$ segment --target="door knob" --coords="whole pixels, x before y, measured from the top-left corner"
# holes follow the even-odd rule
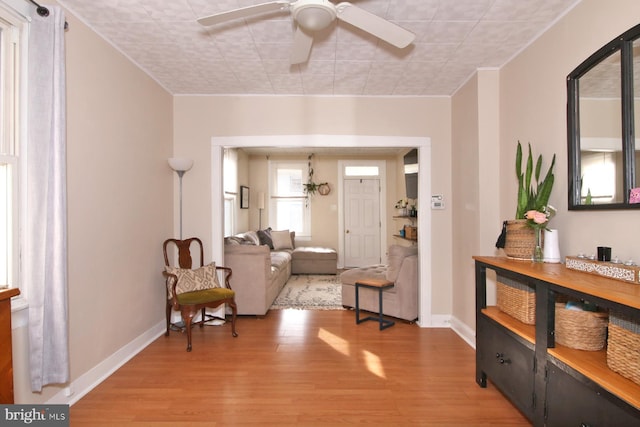
[[[349,234],[350,231],[348,230],[346,230],[346,234]]]

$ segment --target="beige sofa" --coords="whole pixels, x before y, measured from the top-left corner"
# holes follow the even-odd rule
[[[291,254],[293,250],[294,233],[290,232],[291,240],[290,248],[283,248],[276,246],[277,249],[272,249],[266,244],[261,244],[255,232],[248,232],[225,239],[224,254],[224,266],[232,269],[231,285],[236,294],[236,302],[239,315],[265,315],[291,275]]]
[[[384,279],[394,282],[395,286],[383,292],[383,314],[389,316],[412,321],[418,319],[418,254],[417,247],[405,247],[397,245],[393,245],[389,247],[387,264],[350,269],[340,275],[342,286],[342,304],[346,307],[355,307],[355,282],[361,279],[371,278]],[[359,308],[365,310],[378,313],[379,307],[379,295],[376,289],[359,288]]]

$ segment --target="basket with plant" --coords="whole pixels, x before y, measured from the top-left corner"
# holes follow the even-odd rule
[[[518,142],[516,154],[516,174],[518,181],[517,207],[515,219],[504,221],[502,233],[496,243],[496,247],[503,248],[507,256],[520,259],[533,259],[537,248],[541,251],[541,235],[540,230],[545,228],[548,221],[555,213],[555,209],[548,204],[554,182],[553,170],[556,158],[554,154],[550,165],[544,177],[541,176],[543,159],[542,154],[538,156],[534,167],[531,144],[528,144],[528,154],[524,170],[522,162],[523,158],[522,145]]]

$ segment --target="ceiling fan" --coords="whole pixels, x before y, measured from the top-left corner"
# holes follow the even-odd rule
[[[292,50],[290,59],[292,64],[305,63],[308,59],[313,43],[313,33],[327,28],[335,19],[339,19],[379,38],[390,44],[399,48],[405,48],[414,40],[415,35],[409,31],[389,21],[347,2],[335,4],[327,0],[280,0],[250,6],[219,13],[198,19],[197,22],[204,26],[209,26],[226,22],[233,20],[255,16],[260,14],[282,10],[289,10],[297,26],[294,36]]]

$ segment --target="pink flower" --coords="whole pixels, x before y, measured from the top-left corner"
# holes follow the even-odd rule
[[[535,210],[531,210],[527,212],[526,211],[525,218],[531,220],[532,220],[537,224],[542,224],[546,223],[548,219],[546,213],[537,211]]]

